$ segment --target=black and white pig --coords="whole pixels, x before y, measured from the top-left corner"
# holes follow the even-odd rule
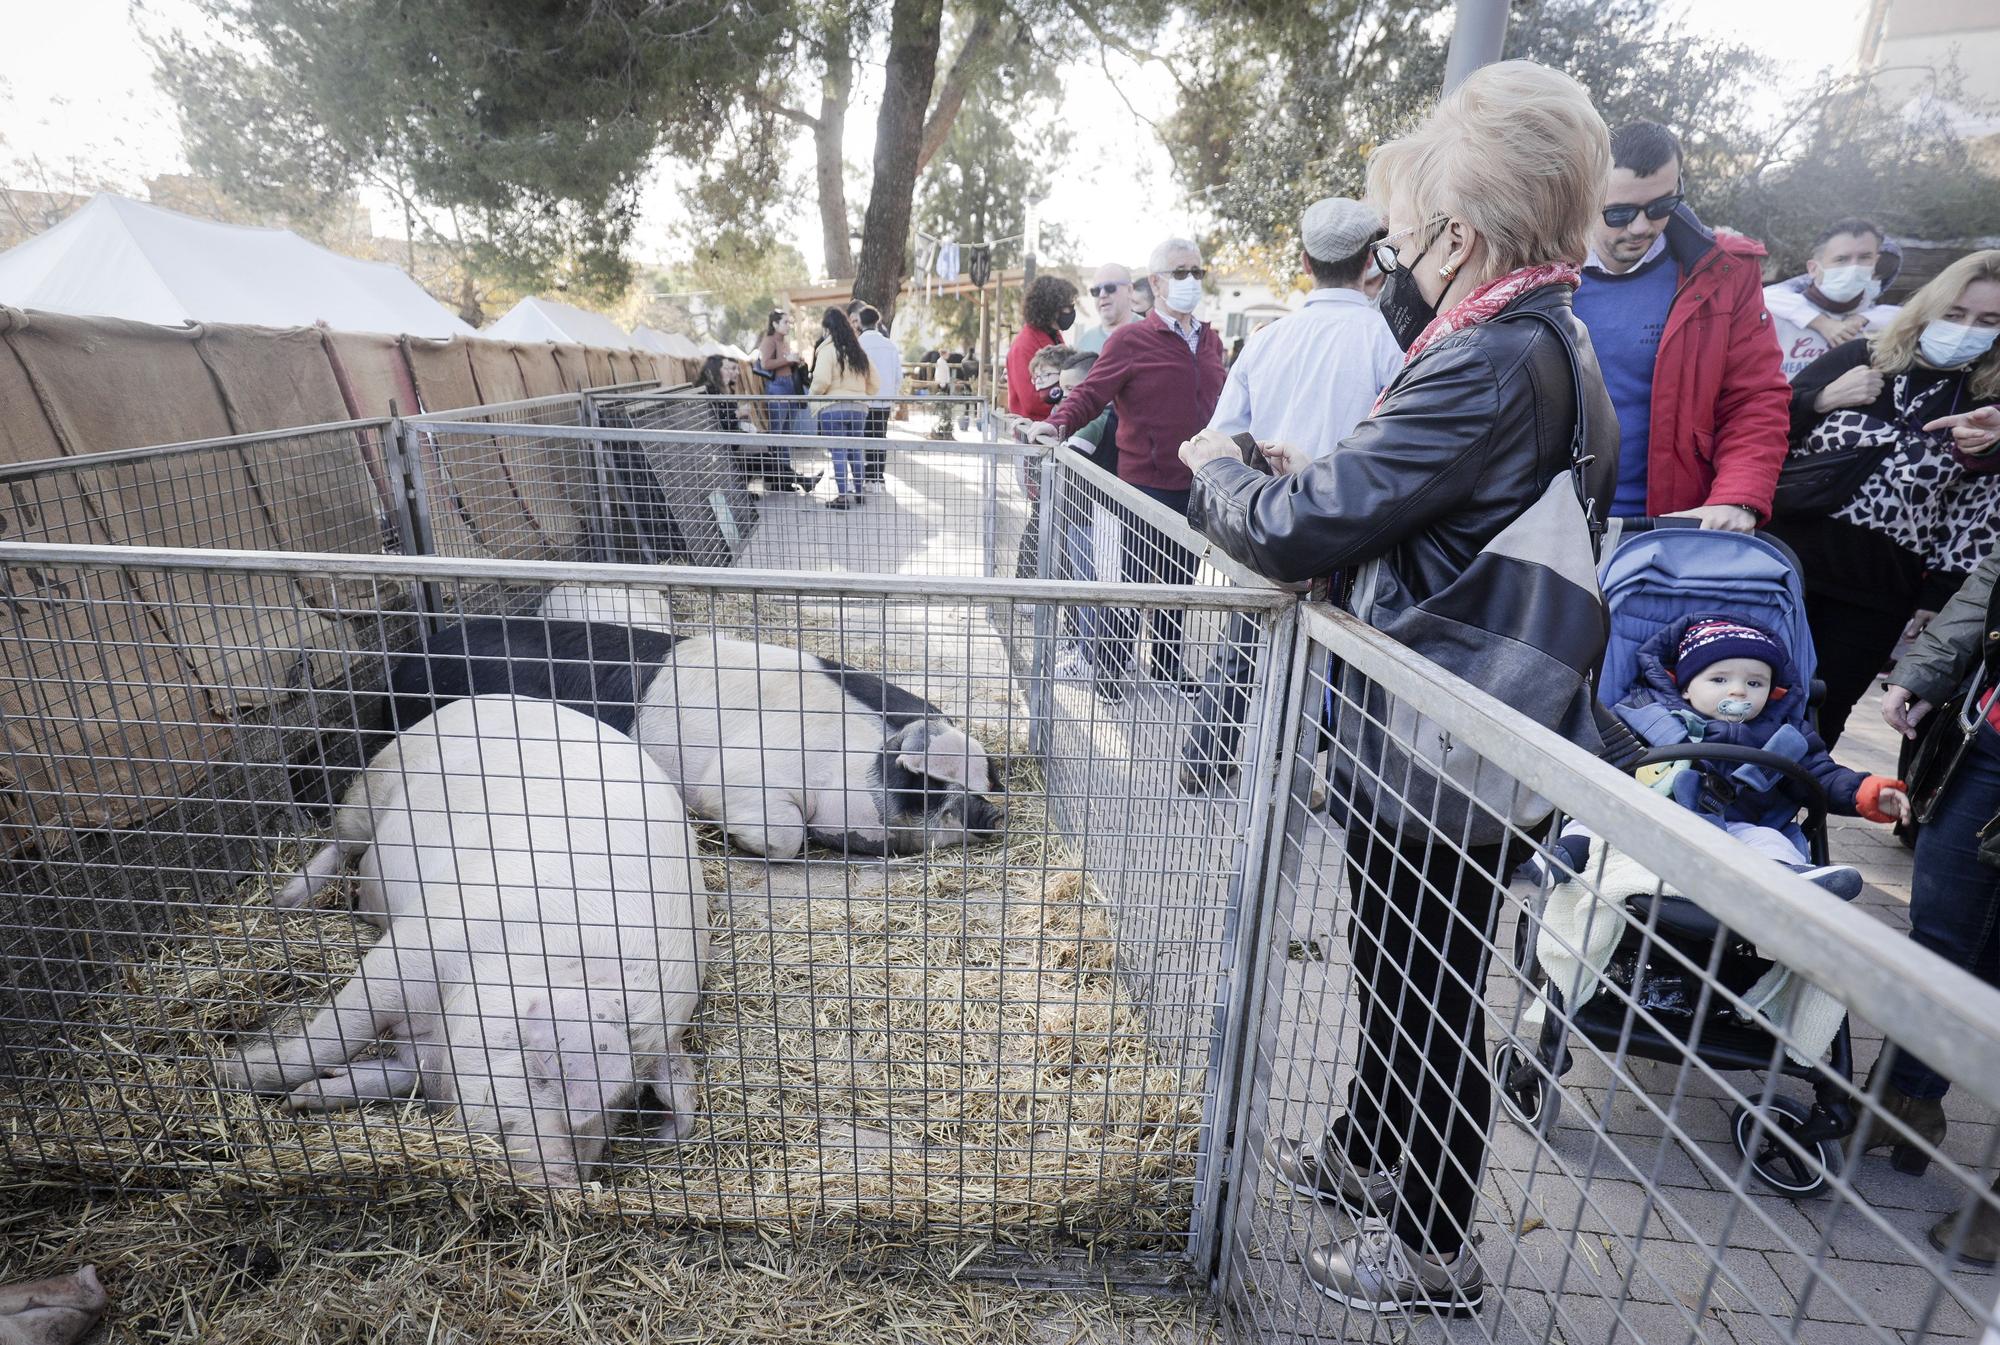
[[[720,823],[739,846],[775,858],[796,858],[809,839],[830,848],[866,854],[907,854],[963,843],[998,830],[1003,815],[985,796],[994,786],[985,749],[931,704],[883,677],[787,647],[707,637],[681,640],[642,695],[634,736],[678,785],[691,815]]]
[[[416,724],[446,704],[472,695],[513,694],[550,700],[598,719],[622,733],[632,732],[638,698],[680,638],[663,631],[617,623],[481,616],[440,628],[417,650],[392,656],[389,663],[390,723],[397,731]]]
[[[413,723],[455,697],[501,692],[548,697],[631,734],[673,777],[691,814],[720,823],[743,848],[778,859],[796,858],[808,840],[854,854],[907,854],[956,845],[998,829],[1002,814],[988,798],[994,781],[984,750],[934,706],[883,676],[780,646],[716,638],[681,637],[619,625],[482,617],[439,630],[423,649],[391,659],[391,703],[396,724]]]
[[[405,731],[370,763],[337,812],[334,838],[274,900],[275,907],[301,906],[350,860],[357,859],[357,905],[386,931],[349,982],[298,1032],[274,1034],[221,1064],[223,1082],[260,1092],[286,1092],[291,1110],[329,1110],[418,1092],[433,1105],[457,1104],[467,1128],[500,1139],[520,1180],[554,1185],[579,1183],[602,1153],[615,1120],[648,1081],[671,1112],[661,1136],[679,1139],[695,1113],[695,1073],[684,1052],[708,941],[707,897],[682,806],[664,772],[627,737],[591,717],[535,697],[483,696],[455,702]],[[354,1057],[384,1041],[393,1053],[361,1062]]]
[[[598,585],[561,584],[549,590],[538,610],[540,616],[547,620],[592,622],[630,626],[670,633],[675,623],[664,595],[651,590]]]

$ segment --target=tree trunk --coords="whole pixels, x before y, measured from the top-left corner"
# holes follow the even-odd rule
[[[934,80],[941,37],[943,0],[894,0],[883,98],[878,120],[872,181],[854,292],[890,316],[907,271],[907,248],[925,117]]]
[[[936,103],[925,122],[918,164],[919,172],[924,170],[948,139],[953,124],[989,46],[1000,31],[999,20],[989,11],[982,11],[976,18],[959,51],[938,87]],[[1020,30],[1017,24],[1015,34],[1018,39]]]
[[[844,122],[852,85],[853,69],[850,28],[844,16],[830,22],[826,36],[826,58],[819,115],[814,127],[817,185],[827,275],[837,280],[855,276],[844,176]]]

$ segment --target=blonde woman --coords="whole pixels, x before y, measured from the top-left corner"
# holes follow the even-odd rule
[[[1439,591],[1571,466],[1573,434],[1582,415],[1592,462],[1588,487],[1601,517],[1616,475],[1617,425],[1587,334],[1570,307],[1611,161],[1608,131],[1583,89],[1565,74],[1517,60],[1476,71],[1410,136],[1381,146],[1369,160],[1368,195],[1386,214],[1387,236],[1372,249],[1385,278],[1379,303],[1407,362],[1354,433],[1296,475],[1267,476],[1245,465],[1228,439],[1201,435],[1181,449],[1194,477],[1189,519],[1230,555],[1275,579],[1296,582],[1386,558],[1394,591],[1377,599],[1391,613]],[[1422,821],[1386,820],[1360,789],[1347,789],[1342,809],[1353,914],[1349,932],[1362,1046],[1345,1104],[1324,1136],[1274,1139],[1266,1161],[1293,1188],[1357,1215],[1356,1232],[1309,1252],[1305,1271],[1326,1296],[1361,1310],[1475,1311],[1486,1281],[1470,1241],[1492,1099],[1485,1049],[1484,964],[1501,885],[1526,854],[1520,842],[1464,846]]]
[[[1860,454],[1856,485],[1824,518],[1782,519],[1770,529],[1798,552],[1805,579],[1808,615],[1826,695],[1820,709],[1820,730],[1829,747],[1836,742],[1851,709],[1870,689],[1915,611],[1936,611],[2000,540],[2000,363],[2000,249],[1962,257],[1919,290],[1881,331],[1834,348],[1802,370],[1793,384],[1793,462],[1825,453]]]

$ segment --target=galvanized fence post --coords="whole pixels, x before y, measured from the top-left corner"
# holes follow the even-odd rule
[[[609,447],[602,437],[589,440],[593,482],[591,505],[595,526],[591,556],[594,561],[618,561],[618,513],[614,500]],[[601,418],[594,398],[586,393],[581,396],[579,423],[589,428],[602,429]],[[654,563],[658,560],[651,547],[645,529],[634,527],[635,546],[644,563]]]
[[[1254,1029],[1274,955],[1280,968],[1285,960],[1268,945],[1268,909],[1281,885],[1283,866],[1298,866],[1298,845],[1287,843],[1296,827],[1294,798],[1302,797],[1311,757],[1298,750],[1308,731],[1303,706],[1305,646],[1296,603],[1268,614],[1267,645],[1258,663],[1259,695],[1253,706],[1255,731],[1246,750],[1243,785],[1249,796],[1247,823],[1238,850],[1223,933],[1225,973],[1212,1050],[1213,1099],[1205,1118],[1190,1251],[1195,1269],[1220,1290],[1235,1201],[1232,1196],[1245,1164],[1257,1161],[1241,1144],[1260,1066]]]
[[[416,425],[397,417],[391,421],[386,440],[391,447],[389,458],[393,503],[399,542],[406,554],[414,556],[435,556],[439,554],[434,533]],[[434,613],[440,610],[440,596],[436,584],[420,583],[415,589],[423,612]]]
[[[1029,679],[1030,747],[1037,756],[1046,756],[1052,741],[1054,659],[1053,642],[1060,626],[1061,610],[1054,602],[1036,602],[1033,621],[1033,647]],[[1058,577],[1053,542],[1058,535],[1055,520],[1064,503],[1060,495],[1066,488],[1067,474],[1062,471],[1053,451],[1045,449],[1033,467],[1039,478],[1039,498],[1036,577],[1049,580]]]

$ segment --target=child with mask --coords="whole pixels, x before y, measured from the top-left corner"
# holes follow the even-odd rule
[[[1887,823],[1904,817],[1909,804],[1901,781],[1855,771],[1837,764],[1806,720],[1805,688],[1784,645],[1774,634],[1736,617],[1703,615],[1668,624],[1640,649],[1634,686],[1614,710],[1648,744],[1662,748],[1684,743],[1721,744],[1759,749],[1797,762],[1823,786],[1831,812]],[[1755,851],[1790,867],[1846,900],[1862,890],[1862,875],[1851,866],[1812,866],[1796,817],[1806,801],[1805,789],[1785,774],[1758,766],[1719,762],[1679,761],[1641,768],[1639,780],[1723,828]],[[1575,841],[1565,836],[1566,858],[1582,860]]]

